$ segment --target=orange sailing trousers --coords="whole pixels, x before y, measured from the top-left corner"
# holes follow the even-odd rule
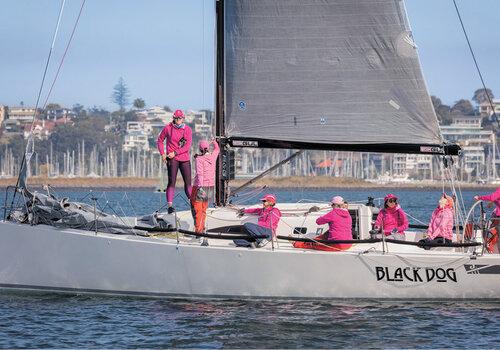
[[[194,186],[192,189],[191,196],[190,200],[192,213],[195,225],[195,231],[198,233],[204,233],[205,229],[206,212],[208,207],[208,196],[206,196],[205,192],[202,187],[198,187]]]

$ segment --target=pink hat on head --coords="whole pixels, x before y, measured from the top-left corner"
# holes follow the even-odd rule
[[[210,145],[208,141],[204,140],[201,140],[199,143],[199,148],[200,150],[209,149]]]
[[[275,204],[276,202],[276,197],[272,194],[266,194],[262,199],[261,197],[261,201],[267,201]]]
[[[388,194],[384,197],[384,201],[386,201],[390,199],[394,199],[396,200],[399,198],[393,194]]]
[[[339,196],[334,196],[331,200],[331,204],[335,204],[340,205],[344,203],[344,201],[343,197]]]
[[[182,110],[175,110],[175,112],[173,114],[173,118],[184,118],[184,112],[183,114]]]

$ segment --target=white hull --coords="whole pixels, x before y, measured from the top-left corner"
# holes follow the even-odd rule
[[[272,250],[270,244],[260,249],[236,248],[227,241],[210,240],[210,247],[204,247],[183,237],[178,245],[176,239],[117,235],[71,230],[59,230],[49,226],[33,226],[0,222],[0,288],[37,289],[67,292],[81,292],[154,296],[180,295],[191,296],[283,297],[304,298],[490,298],[500,298],[500,255],[485,255],[471,260],[471,254],[448,251],[426,251],[417,247],[388,244],[388,252],[383,252],[381,243],[372,245],[360,244],[345,252],[329,252],[295,249],[286,241],[279,241],[279,249]]]

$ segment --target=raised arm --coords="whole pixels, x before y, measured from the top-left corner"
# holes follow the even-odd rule
[[[210,143],[212,144],[214,148],[211,154],[211,158],[214,162],[216,160],[220,152],[220,148],[217,141],[215,139]]]
[[[492,202],[497,200],[500,199],[500,188],[494,192],[488,195],[480,196],[477,197],[481,200],[492,201]]]

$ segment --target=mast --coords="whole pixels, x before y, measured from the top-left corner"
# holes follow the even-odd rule
[[[216,120],[215,124],[216,132],[216,136],[219,140],[221,152],[216,165],[215,198],[215,204],[218,206],[222,206],[226,204],[228,195],[228,185],[227,181],[223,176],[222,170],[225,165],[223,161],[227,158],[227,154],[224,121],[224,0],[215,0],[216,12],[216,101],[215,114]]]

